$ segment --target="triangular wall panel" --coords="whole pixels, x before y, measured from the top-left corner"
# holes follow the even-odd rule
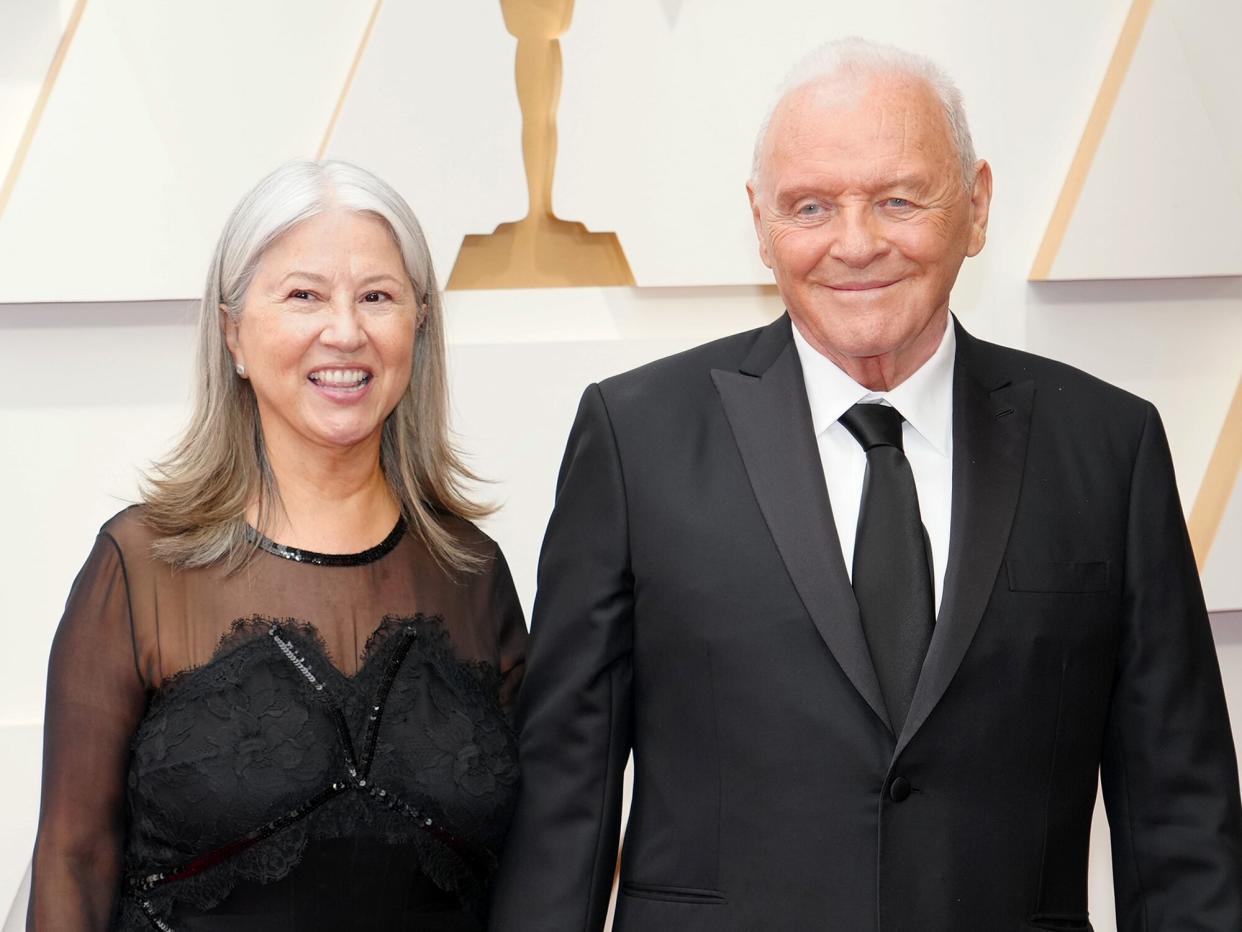
[[[1238,99],[1213,93],[1222,85],[1242,89],[1242,56],[1206,41],[1201,32],[1225,28],[1236,14],[1225,0],[1201,0],[1189,11],[1176,0],[1137,0],[1130,25],[1135,34],[1123,37],[1100,97],[1109,94],[1108,85],[1124,72],[1113,107],[1097,105],[1087,132],[1031,275],[1034,280],[1123,279],[1242,275],[1242,152],[1235,151],[1232,122]],[[1133,22],[1151,7],[1140,30]]]
[[[1212,611],[1242,611],[1242,476],[1234,479],[1233,489],[1217,530],[1202,573],[1202,579],[1206,601]]]
[[[0,30],[0,210],[4,200],[4,185],[22,146],[23,138],[36,114],[41,93],[48,82],[49,72],[57,48],[73,16],[73,9],[63,14],[59,5],[45,0],[4,0],[0,17],[3,26]]]
[[[383,3],[324,155],[356,162],[380,174],[410,202],[425,232],[441,287],[446,283],[465,234],[491,232],[500,222],[519,219],[526,213],[527,199],[522,160],[522,123],[514,88],[514,39],[506,31],[500,4],[462,4]]]
[[[287,0],[257,4],[242,0],[172,5],[154,0],[128,0],[124,3],[88,2],[0,221],[0,302],[121,301],[195,297],[201,293],[212,249],[226,216],[243,193],[264,174],[291,157],[314,155],[372,4],[366,0]]]

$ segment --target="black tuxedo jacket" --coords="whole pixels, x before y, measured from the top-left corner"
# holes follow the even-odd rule
[[[603,926],[615,864],[624,764],[635,755],[634,798],[621,863],[617,932],[1004,932],[1087,929],[1088,829],[1101,773],[1111,828],[1119,925],[1125,932],[1242,931],[1242,838],[1236,761],[1214,649],[1161,424],[1152,405],[1066,366],[957,334],[951,539],[942,606],[908,719],[898,735],[889,726],[835,530],[789,318],[719,341],[589,387],[572,430],[541,558],[528,671],[520,700],[522,791],[495,892],[492,928],[498,932],[595,932]]]

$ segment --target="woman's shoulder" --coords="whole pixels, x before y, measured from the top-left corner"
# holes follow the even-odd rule
[[[151,545],[158,536],[147,520],[145,505],[138,504],[126,507],[110,518],[102,525],[99,532],[100,536],[110,538],[125,558],[149,558],[151,554]]]
[[[439,530],[451,538],[458,549],[468,562],[455,566],[435,557],[432,548],[425,541],[421,544],[430,576],[452,584],[448,587],[460,595],[472,592],[483,598],[490,598],[498,586],[505,588],[511,585],[511,573],[506,557],[497,541],[471,520],[455,514],[436,513],[434,518]]]
[[[463,548],[476,558],[489,562],[503,556],[496,541],[474,523],[466,518],[447,512],[435,512],[432,519]]]

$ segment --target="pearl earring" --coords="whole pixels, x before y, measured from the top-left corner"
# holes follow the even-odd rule
[[[239,376],[244,377],[245,375],[245,365],[240,363],[235,366],[236,371]]]

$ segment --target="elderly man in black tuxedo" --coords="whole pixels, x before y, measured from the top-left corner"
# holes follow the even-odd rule
[[[569,440],[541,560],[528,673],[520,703],[523,788],[496,892],[492,927],[499,932],[599,932],[615,870],[623,767],[632,750],[636,770],[615,927],[621,932],[987,932],[1087,929],[1087,851],[1098,778],[1102,778],[1111,829],[1118,919],[1124,932],[1238,932],[1242,927],[1242,837],[1236,760],[1214,649],[1161,423],[1152,405],[1062,364],[973,339],[949,313],[950,293],[962,261],[984,247],[992,185],[989,164],[975,159],[958,91],[931,63],[897,50],[849,40],[815,52],[794,74],[760,134],[749,192],[761,255],[773,272],[789,313],[777,321],[588,387]]]

